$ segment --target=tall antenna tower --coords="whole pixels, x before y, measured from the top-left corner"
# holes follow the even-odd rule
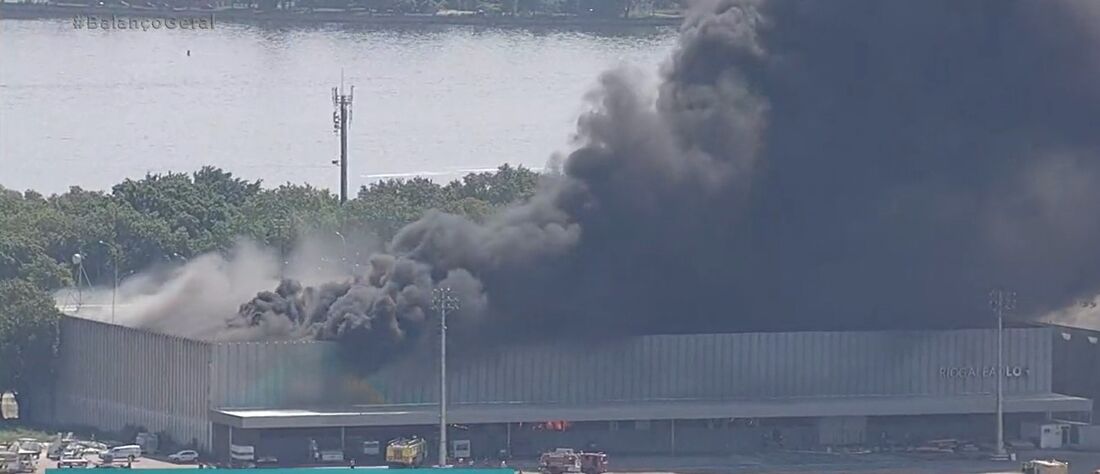
[[[333,164],[339,165],[341,178],[340,199],[342,205],[347,199],[347,133],[351,120],[354,86],[350,86],[350,90],[345,95],[344,88],[344,77],[342,70],[340,88],[332,87],[332,96],[334,109],[333,118],[334,133],[340,136],[341,153],[339,161],[334,160]]]

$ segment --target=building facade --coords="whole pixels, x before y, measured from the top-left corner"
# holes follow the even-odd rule
[[[889,332],[819,332],[665,335],[516,346],[507,344],[459,352],[448,359],[448,396],[451,439],[469,441],[475,457],[491,457],[502,449],[522,457],[557,446],[596,447],[615,453],[714,453],[756,450],[769,443],[793,447],[900,442],[939,436],[991,438],[996,380],[996,331],[989,330]],[[370,464],[372,443],[414,434],[432,438],[438,427],[439,374],[438,355],[429,344],[364,377],[335,342],[215,343],[182,339],[68,317],[62,324],[62,363],[55,410],[58,422],[118,430],[127,425],[169,433],[173,440],[192,440],[198,447],[225,456],[231,444],[255,446],[258,453],[276,453],[286,462],[308,462],[317,450],[340,450]],[[1059,394],[1053,389],[1055,331],[1046,327],[1005,330],[1005,407],[1010,427],[1024,421],[1092,411],[1090,399]]]

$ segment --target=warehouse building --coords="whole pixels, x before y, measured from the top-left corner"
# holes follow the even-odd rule
[[[448,358],[449,438],[469,443],[473,457],[494,457],[502,448],[515,456],[529,456],[552,447],[595,447],[611,453],[722,453],[755,451],[768,444],[790,448],[904,442],[947,436],[985,440],[992,439],[996,366],[996,333],[992,330],[750,333],[623,337],[594,344],[581,342],[498,347]],[[429,350],[413,353],[364,378],[347,369],[338,344],[329,342],[216,343],[184,339],[69,317],[61,324],[61,363],[53,417],[59,423],[119,430],[128,425],[143,427],[226,458],[231,445],[254,446],[258,455],[272,454],[285,463],[306,463],[320,451],[337,450],[365,465],[378,460],[375,447],[395,437],[417,434],[432,440],[438,428],[438,355]],[[1059,330],[1047,327],[1009,328],[1005,333],[1005,408],[1010,439],[1022,423],[1056,418],[1088,419],[1094,406],[1089,398],[1058,393],[1053,386],[1055,342],[1063,337]]]

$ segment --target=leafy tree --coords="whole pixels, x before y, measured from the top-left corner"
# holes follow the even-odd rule
[[[438,208],[448,201],[448,195],[441,186],[427,179],[421,178],[414,178],[407,180],[392,179],[380,181],[361,188],[356,199],[348,202],[343,211],[345,228],[350,231],[372,235],[381,240],[388,240],[402,227],[418,219],[429,209]]]
[[[163,222],[167,229],[158,228],[154,225],[139,225],[127,230],[139,236],[166,231],[178,246],[187,246],[183,249],[186,255],[229,248],[236,236],[231,223],[236,217],[239,205],[260,191],[260,182],[251,183],[232,178],[230,174],[214,168],[207,167],[191,176],[181,173],[170,173],[163,175],[148,175],[140,181],[128,180],[113,187],[113,196],[125,203],[137,212]],[[146,250],[163,254],[167,249],[160,247]]]
[[[308,231],[335,231],[338,227],[339,199],[329,191],[306,185],[294,185],[289,183],[270,190],[264,190],[249,197],[243,204],[234,223],[234,227],[240,235],[248,236],[260,242],[288,251],[302,234]]]
[[[0,279],[0,392],[11,391],[22,394],[49,393],[49,385],[54,376],[57,345],[57,326],[60,315],[51,297],[29,281]],[[34,407],[21,405],[21,411],[34,411]],[[36,397],[20,397],[25,401]]]
[[[447,189],[459,198],[472,197],[498,206],[523,201],[531,197],[537,188],[539,180],[539,174],[524,167],[514,167],[507,164],[501,166],[494,172],[471,173],[466,175],[460,183],[456,181],[448,185]]]
[[[493,207],[488,203],[482,200],[472,197],[467,197],[448,202],[439,209],[445,212],[463,216],[475,221],[481,221],[492,213]]]

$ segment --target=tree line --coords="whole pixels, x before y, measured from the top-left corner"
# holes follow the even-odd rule
[[[444,185],[423,178],[383,180],[360,188],[356,197],[341,205],[338,197],[327,189],[289,183],[269,188],[211,166],[192,173],[151,174],[137,180],[128,179],[103,192],[72,187],[65,193],[47,196],[34,191],[17,192],[0,186],[0,393],[10,389],[18,392],[46,386],[52,377],[57,340],[56,329],[60,316],[50,292],[72,286],[78,278],[73,256],[77,254],[91,284],[111,286],[116,269],[121,278],[158,264],[177,263],[207,252],[227,252],[243,236],[288,255],[305,236],[323,234],[385,242],[406,225],[433,208],[480,221],[500,207],[529,198],[535,191],[541,175],[527,168],[504,165],[491,172],[472,173]]]

